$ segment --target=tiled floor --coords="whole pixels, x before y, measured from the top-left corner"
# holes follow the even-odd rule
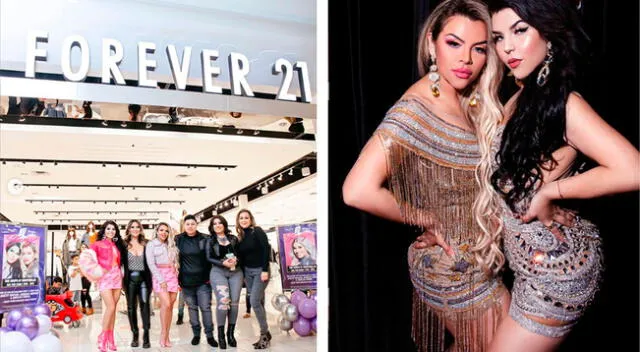
[[[131,336],[131,331],[126,314],[116,313],[115,337],[118,351],[210,351],[214,349],[207,344],[204,335],[199,346],[190,345],[192,334],[186,310],[185,323],[179,326],[175,325],[177,310],[175,310],[170,331],[170,336],[173,346],[172,348],[160,348],[158,343],[159,335],[159,312],[156,308],[155,315],[151,317],[151,349],[130,348]],[[289,333],[279,330],[277,322],[279,314],[271,304],[271,297],[280,291],[279,277],[273,279],[267,289],[265,303],[268,321],[273,338],[271,342],[271,347],[266,351],[283,352],[316,352],[316,336],[299,337],[292,329]],[[97,337],[101,330],[101,313],[83,318],[80,328],[70,328],[65,324],[59,325],[54,329],[60,334],[63,344],[63,352],[98,351],[96,343]],[[244,296],[245,290],[243,289],[240,304],[241,313],[238,319],[235,336],[238,342],[238,348],[226,348],[231,351],[255,351],[252,344],[257,341],[259,333],[259,327],[254,314],[249,318],[242,318],[245,309]],[[214,327],[214,335],[217,340],[217,331]],[[120,310],[127,306],[119,305]],[[94,302],[99,304],[99,300]]]

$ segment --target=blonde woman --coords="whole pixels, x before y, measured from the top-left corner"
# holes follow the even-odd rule
[[[243,209],[238,212],[236,219],[236,231],[240,241],[237,247],[239,254],[240,262],[244,269],[244,274],[246,278],[247,292],[250,292],[250,300],[260,327],[260,336],[258,341],[252,345],[256,349],[264,349],[269,347],[272,336],[269,332],[264,304],[264,300],[265,290],[269,280],[269,255],[270,247],[266,234],[261,228],[256,225],[255,219],[251,212],[247,209]]]
[[[414,289],[412,334],[419,351],[440,351],[445,349],[445,328],[454,336],[452,350],[485,351],[492,337],[499,321],[505,314],[510,300],[508,292],[494,272],[487,272],[478,264],[473,249],[483,231],[476,220],[478,216],[496,218],[495,214],[474,212],[474,202],[481,204],[492,201],[492,197],[480,193],[479,183],[490,183],[490,168],[480,163],[484,152],[490,149],[491,141],[488,137],[493,135],[502,117],[497,91],[502,68],[495,52],[488,42],[491,38],[490,17],[484,3],[474,0],[447,0],[437,6],[424,24],[418,44],[418,64],[421,77],[388,112],[373,136],[365,146],[343,185],[343,196],[346,204],[383,218],[422,227],[426,232],[421,236],[433,247],[412,246],[408,251],[409,270]],[[492,246],[486,256],[505,262],[499,246]]]
[[[156,228],[154,239],[147,244],[146,257],[149,268],[152,273],[153,287],[154,292],[160,297],[161,306],[160,311],[161,330],[160,337],[160,347],[172,347],[169,336],[173,308],[179,289],[177,273],[178,253],[174,239],[174,233],[167,223],[161,222]]]

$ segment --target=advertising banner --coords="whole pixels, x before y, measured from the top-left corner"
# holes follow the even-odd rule
[[[2,263],[2,276],[0,282],[0,313],[21,307],[43,303],[45,295],[44,279],[45,271],[45,244],[46,228],[42,226],[6,223],[0,221],[0,263]]]
[[[303,223],[281,226],[277,227],[282,286],[283,290],[293,290],[298,289],[303,290],[312,289],[316,289],[317,281],[317,267],[316,258],[317,240],[316,223]]]

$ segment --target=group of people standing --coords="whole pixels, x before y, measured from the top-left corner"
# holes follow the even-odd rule
[[[263,230],[256,225],[254,217],[249,210],[244,209],[239,212],[236,219],[236,236],[231,234],[226,219],[218,214],[212,218],[209,227],[210,236],[197,231],[197,219],[192,215],[186,215],[183,220],[185,231],[177,235],[167,223],[161,223],[156,226],[153,239],[146,240],[141,222],[132,219],[126,227],[123,239],[116,223],[112,221],[105,222],[97,236],[97,241],[89,247],[96,252],[99,266],[103,267],[105,274],[96,282],[105,306],[101,333],[98,338],[99,351],[116,350],[113,332],[116,308],[122,288],[126,294],[129,321],[132,332],[132,347],[139,347],[138,304],[142,321],[142,348],[149,348],[150,311],[150,296],[153,289],[160,299],[160,347],[172,347],[169,336],[173,307],[180,290],[188,308],[193,335],[191,345],[200,344],[203,325],[208,345],[223,348],[238,346],[234,334],[243,279],[246,279],[248,293],[261,329],[260,337],[253,347],[257,349],[269,348],[271,337],[268,328],[264,303],[264,294],[269,278],[269,246],[267,237]],[[213,291],[216,298],[216,316],[218,340],[215,339],[211,305]]]
[[[606,123],[577,92],[586,37],[573,3],[566,0],[490,0],[445,0],[436,7],[424,24],[417,49],[420,78],[389,111],[353,167],[343,185],[344,201],[349,205],[390,220],[422,227],[425,231],[408,250],[409,273],[414,287],[413,336],[419,351],[444,351],[446,330],[454,337],[452,351],[549,351],[557,348],[593,301],[600,284],[603,269],[601,240],[597,227],[558,203],[566,199],[583,199],[640,189],[640,156],[636,148]],[[503,106],[497,96],[503,69],[500,61],[510,69],[520,90]],[[507,262],[515,277],[511,293],[504,285],[499,273]],[[579,153],[595,161],[599,165],[583,173],[576,166]]]

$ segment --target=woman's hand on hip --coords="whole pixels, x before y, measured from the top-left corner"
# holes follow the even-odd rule
[[[550,227],[554,221],[565,226],[571,227],[575,225],[576,217],[575,213],[571,211],[563,209],[553,203],[553,194],[554,190],[552,184],[547,184],[541,188],[532,199],[527,213],[519,218],[524,222],[527,223],[537,219],[545,226]]]
[[[413,247],[417,249],[422,249],[434,246],[440,246],[445,252],[449,256],[453,258],[455,255],[454,251],[444,239],[444,238],[440,232],[434,229],[428,229],[419,236],[417,237],[415,243],[414,241]]]

